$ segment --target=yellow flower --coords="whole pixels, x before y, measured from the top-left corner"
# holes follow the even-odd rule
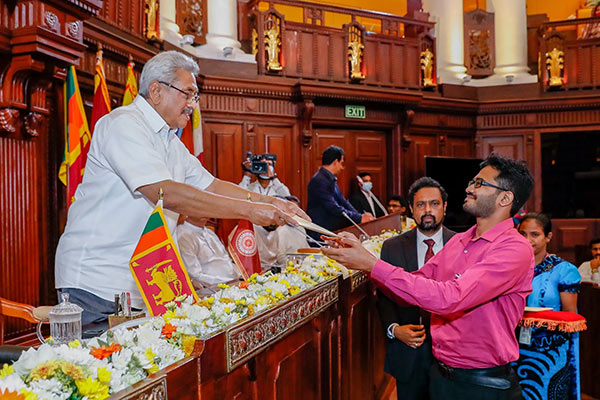
[[[68,346],[72,348],[79,348],[81,345],[80,341],[76,339],[77,340],[72,341],[68,343]]]
[[[275,293],[275,297],[280,300],[284,298],[284,295],[280,292],[276,291]]]
[[[109,398],[109,388],[107,385],[103,384],[97,380],[95,380],[89,377],[85,379],[80,379],[75,381],[77,388],[81,395],[86,396],[91,400],[101,400]]]
[[[290,294],[293,295],[294,295],[300,292],[300,288],[297,286],[293,286],[290,290]]]
[[[59,366],[56,361],[48,361],[48,362],[40,364],[31,371],[29,376],[32,381],[34,380],[45,379],[50,378],[56,371]]]
[[[77,366],[71,363],[65,362],[61,362],[60,366],[63,372],[67,375],[71,377],[75,380],[82,379],[84,378],[84,374],[80,367]]]
[[[37,400],[38,397],[37,394],[36,394],[23,388],[19,390],[19,395],[22,396],[21,398],[25,400]]]
[[[219,283],[218,286],[218,287],[222,289],[226,289],[229,288],[229,285],[223,283]]]
[[[4,364],[2,368],[1,370],[0,368],[0,379],[12,374],[15,372],[13,366],[8,364]]]
[[[271,293],[272,291],[272,289],[271,288],[267,288],[266,291],[267,293]]]
[[[112,372],[107,370],[105,367],[100,367],[97,372],[98,378],[99,381],[103,383],[109,383],[111,378]]]
[[[169,323],[172,319],[176,317],[175,312],[170,310],[165,313],[164,312],[163,316],[162,316],[165,322],[165,323]]]
[[[196,337],[194,336],[189,335],[185,335],[183,336],[182,345],[182,349],[184,352],[186,356],[190,356],[194,348]]]
[[[226,313],[230,313],[230,308],[229,307],[225,307],[224,310]]]
[[[154,359],[156,355],[152,350],[151,348],[148,348],[145,353],[146,357],[150,362],[152,366],[151,368],[146,371],[150,374],[152,374],[158,371],[159,370],[158,366],[154,363]]]
[[[275,275],[268,278],[272,281],[276,281],[278,280],[278,276]]]

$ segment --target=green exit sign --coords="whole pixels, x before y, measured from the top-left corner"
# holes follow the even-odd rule
[[[345,108],[345,118],[365,119],[366,117],[366,107],[364,106],[352,105],[346,105]]]

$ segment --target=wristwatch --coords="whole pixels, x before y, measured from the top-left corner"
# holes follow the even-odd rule
[[[389,325],[387,329],[387,337],[392,340],[395,339],[394,330],[396,326],[400,326],[399,325],[398,323],[393,323]]]

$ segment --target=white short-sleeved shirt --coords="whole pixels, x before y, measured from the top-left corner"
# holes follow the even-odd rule
[[[142,186],[166,180],[189,184],[199,189],[206,189],[215,179],[189,151],[150,104],[140,94],[131,105],[118,108],[100,119],[96,125],[88,156],[83,180],[76,190],[75,201],[69,208],[66,227],[57,247],[55,268],[57,288],[80,288],[112,302],[115,293],[126,291],[131,292],[132,306],[140,308],[144,305],[128,265],[147,220],[155,206],[136,190]],[[165,216],[171,232],[175,230],[178,214],[165,209]]]

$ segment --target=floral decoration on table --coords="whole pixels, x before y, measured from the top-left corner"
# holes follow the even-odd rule
[[[181,303],[171,302],[166,313],[135,329],[130,330],[117,328],[108,332],[100,338],[72,342],[67,345],[53,346],[51,340],[37,348],[30,348],[12,365],[5,364],[0,370],[0,398],[5,399],[53,399],[74,400],[83,399],[98,400],[103,399],[190,355],[197,338],[205,337],[245,318],[272,306],[294,295],[341,274],[341,269],[333,265],[296,268],[289,266],[282,273],[255,275],[235,286],[219,285],[221,290],[193,305],[191,297],[180,299]]]

